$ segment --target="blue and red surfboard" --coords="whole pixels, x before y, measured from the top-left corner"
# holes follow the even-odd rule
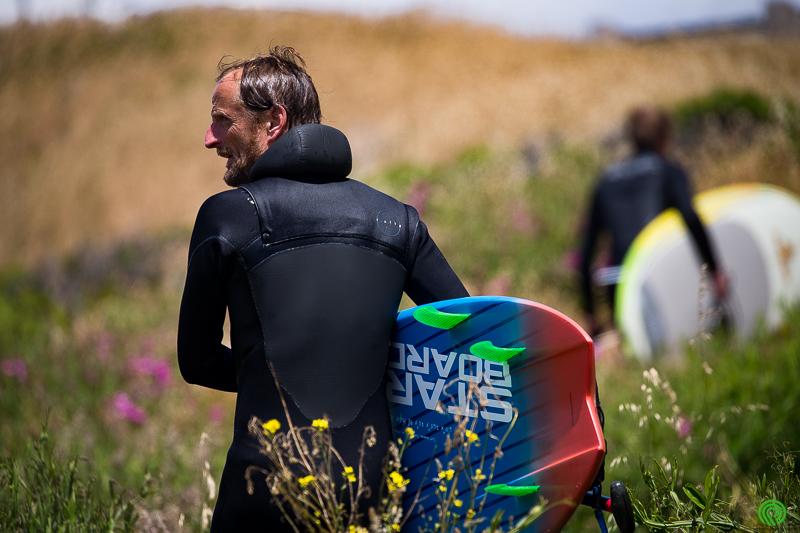
[[[400,312],[390,353],[388,395],[391,404],[395,437],[402,439],[408,426],[417,434],[401,458],[410,482],[403,503],[410,508],[418,487],[422,486],[421,498],[404,530],[415,531],[425,518],[436,515],[438,480],[433,458],[446,465],[445,440],[456,430],[456,414],[466,415],[468,426],[483,440],[489,432],[500,439],[508,432],[492,477],[478,486],[477,499],[483,504],[479,516],[491,519],[499,509],[503,511],[503,524],[510,518],[520,519],[542,498],[550,502],[573,502],[552,507],[531,526],[530,531],[559,532],[590,489],[606,451],[595,402],[595,372],[592,339],[570,318],[544,305],[511,297],[470,297],[434,303]],[[469,461],[475,465],[483,454],[490,466],[496,444],[471,447]],[[466,475],[458,486],[459,496],[468,499],[470,487]],[[483,397],[482,406],[466,401],[470,390]]]

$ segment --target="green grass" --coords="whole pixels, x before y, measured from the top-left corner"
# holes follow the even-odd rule
[[[199,531],[203,486],[202,472],[205,461],[209,461],[213,472],[221,471],[230,431],[233,395],[200,389],[183,383],[177,370],[174,332],[181,293],[152,279],[151,272],[125,273],[128,254],[116,250],[102,257],[95,255],[96,262],[108,260],[115,275],[92,275],[69,259],[60,268],[71,273],[69,278],[46,270],[33,273],[13,272],[3,277],[0,287],[0,358],[5,366],[0,374],[0,441],[11,458],[23,457],[45,423],[55,442],[55,453],[57,457],[78,456],[85,458],[85,470],[96,479],[97,487],[107,487],[111,479],[124,488],[139,487],[151,474],[161,488],[141,504],[174,525],[182,512],[189,530]],[[173,239],[155,246],[148,253],[152,256],[179,244]]]
[[[145,476],[137,494],[121,489],[113,479],[108,481],[107,491],[97,489],[97,480],[80,468],[84,462],[80,457],[71,458],[65,467],[55,455],[52,441],[44,430],[37,441],[28,441],[25,452],[20,457],[0,456],[0,531],[57,532],[122,532],[131,533],[135,531],[137,516],[136,504],[151,494],[156,490],[151,477]]]

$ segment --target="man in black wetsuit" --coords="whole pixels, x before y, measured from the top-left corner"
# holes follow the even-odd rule
[[[635,109],[628,120],[629,135],[637,154],[631,159],[607,168],[593,192],[591,207],[582,250],[581,267],[583,303],[590,334],[594,335],[600,331],[594,312],[591,267],[598,236],[607,231],[611,240],[611,267],[603,269],[602,284],[606,285],[613,316],[615,291],[621,264],[628,249],[637,235],[649,222],[666,209],[673,207],[680,212],[704,262],[710,271],[717,296],[721,299],[727,294],[727,278],[715,259],[706,231],[692,205],[692,197],[688,178],[682,168],[664,158],[671,139],[671,123],[667,114],[660,109],[648,106]]]
[[[212,122],[206,134],[205,145],[227,159],[225,183],[236,188],[210,197],[199,210],[191,240],[187,278],[181,306],[178,334],[178,356],[181,373],[187,382],[237,394],[233,441],[229,450],[211,528],[212,532],[292,531],[271,502],[267,486],[256,479],[255,495],[247,494],[245,472],[250,465],[267,466],[247,428],[252,416],[288,424],[268,362],[273,368],[295,426],[308,426],[312,420],[328,417],[334,444],[348,466],[358,467],[358,451],[366,425],[375,428],[378,444],[366,451],[364,478],[374,497],[358,508],[362,512],[375,503],[391,433],[385,378],[388,350],[400,299],[404,290],[417,305],[469,295],[429,235],[415,209],[347,177],[352,167],[348,141],[340,131],[321,125],[318,95],[299,55],[292,48],[275,47],[269,54],[222,66],[212,98]],[[231,348],[221,345],[226,308],[229,313]]]

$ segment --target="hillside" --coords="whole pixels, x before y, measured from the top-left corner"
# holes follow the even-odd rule
[[[321,95],[326,123],[345,131],[354,150],[354,176],[368,180],[380,169],[402,161],[423,165],[446,162],[467,148],[483,144],[502,149],[559,137],[576,143],[597,141],[618,129],[623,112],[636,103],[652,101],[667,105],[719,86],[755,89],[768,96],[785,96],[800,102],[800,39],[793,37],[769,38],[752,34],[666,39],[650,42],[609,41],[577,42],[512,37],[491,29],[429,21],[416,14],[377,21],[339,15],[220,10],[183,10],[130,20],[118,26],[74,20],[45,25],[18,24],[0,29],[0,109],[5,125],[0,151],[3,163],[0,205],[0,263],[28,263],[78,247],[190,224],[203,199],[222,189],[223,162],[202,146],[217,63],[223,55],[245,56],[278,43],[294,46],[304,55]]]

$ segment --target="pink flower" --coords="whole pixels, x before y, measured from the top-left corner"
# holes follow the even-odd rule
[[[97,359],[101,362],[109,362],[111,358],[111,351],[112,351],[115,339],[113,334],[108,332],[103,332],[97,340],[95,350]]]
[[[153,377],[158,384],[163,387],[167,386],[171,380],[171,369],[169,365],[166,361],[160,360],[147,355],[130,361],[134,373],[138,376],[148,376]]]
[[[210,421],[215,424],[219,424],[224,421],[225,415],[225,410],[220,404],[216,404],[211,406],[208,412],[208,416]]]
[[[415,182],[411,184],[406,201],[407,204],[413,206],[418,212],[421,217],[425,209],[426,203],[430,193],[430,185],[426,182]]]
[[[14,359],[7,359],[0,362],[0,369],[4,375],[17,379],[18,382],[22,383],[28,380],[28,370],[27,365],[22,358],[16,358]]]
[[[692,424],[688,417],[684,415],[679,415],[675,422],[675,426],[678,433],[680,437],[684,438],[688,436],[691,432],[692,428]]]
[[[112,407],[116,416],[137,424],[142,425],[146,422],[147,418],[145,411],[140,407],[134,403],[126,393],[119,391],[114,394],[112,401]]]
[[[578,270],[580,267],[582,259],[582,254],[579,250],[575,249],[570,249],[562,256],[562,264],[567,268],[575,270]]]
[[[521,202],[515,202],[511,208],[511,224],[513,229],[521,233],[531,233],[534,228],[534,222],[532,217],[525,208],[524,204]]]
[[[501,296],[507,295],[511,288],[512,280],[508,275],[502,274],[497,276],[490,281],[486,287],[486,295]]]

